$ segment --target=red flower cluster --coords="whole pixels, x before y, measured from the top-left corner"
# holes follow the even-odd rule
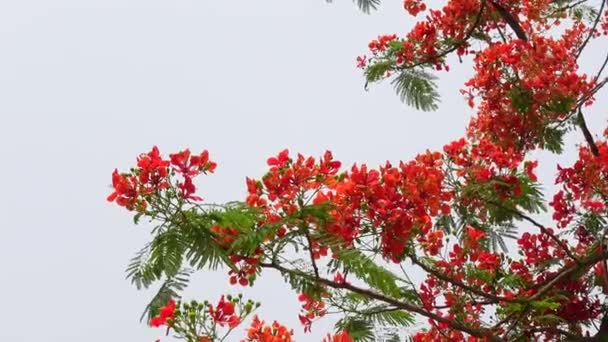
[[[148,206],[149,202],[153,195],[171,187],[170,178],[172,174],[168,166],[173,165],[173,172],[182,175],[185,180],[177,182],[177,186],[183,199],[200,200],[202,199],[194,194],[196,189],[192,181],[194,177],[202,173],[212,173],[216,167],[216,163],[209,160],[208,151],[204,151],[199,155],[191,156],[189,149],[170,156],[170,160],[164,160],[160,154],[159,150],[155,145],[150,152],[140,155],[137,159],[137,168],[130,173],[120,173],[116,169],[112,175],[112,184],[114,191],[106,198],[110,202],[114,202],[130,210],[135,210],[139,212],[144,212]]]
[[[386,36],[380,36],[377,40],[373,40],[368,46],[374,57],[369,60],[370,67],[377,62],[396,61],[396,66],[405,65],[433,65],[439,70],[444,69],[449,70],[443,59],[441,47],[454,48],[460,56],[467,53],[468,43],[465,39],[473,22],[484,24],[483,20],[475,21],[475,17],[480,11],[480,2],[476,0],[451,0],[440,10],[430,10],[425,20],[417,22],[412,30],[408,33],[400,44],[389,50],[387,42],[398,40],[395,35]],[[428,8],[423,0],[404,0],[403,7],[411,16],[416,16]]]
[[[555,183],[562,185],[563,189],[558,192],[551,203],[554,209],[553,218],[559,222],[560,227],[565,227],[570,223],[575,213],[575,207],[586,209],[589,213],[597,215],[606,211],[605,203],[608,198],[608,183],[604,181],[608,176],[608,144],[605,142],[596,142],[598,154],[596,157],[588,147],[581,147],[579,151],[579,158],[572,167],[564,168],[558,166],[558,176]]]
[[[426,4],[420,0],[405,0],[404,3],[404,8],[410,15],[415,16],[421,12],[426,10]]]
[[[150,319],[149,324],[153,327],[159,327],[165,325],[170,326],[174,317],[176,306],[175,300],[171,299],[164,307],[160,308],[158,315]]]
[[[367,166],[353,166],[350,172],[337,176],[341,163],[334,161],[329,151],[317,163],[314,158],[300,156],[293,162],[284,151],[276,157],[269,159],[270,170],[261,181],[247,180],[249,194],[246,201],[250,206],[261,207],[264,211],[265,222],[272,223],[277,222],[282,218],[293,214],[302,208],[302,204],[311,202],[317,205],[329,204],[329,214],[332,219],[328,222],[316,222],[314,218],[307,218],[310,224],[342,238],[347,245],[351,245],[358,236],[362,221],[367,221],[376,229],[380,230],[380,243],[385,257],[397,261],[402,258],[406,246],[414,237],[423,249],[431,255],[437,254],[442,245],[443,231],[432,230],[432,217],[448,214],[450,210],[448,203],[453,194],[444,187],[444,174],[441,154],[429,152],[418,156],[415,160],[394,167],[389,163],[377,170],[368,170]],[[312,241],[311,246],[314,257],[318,258],[327,254],[327,248],[316,241]],[[289,230],[294,228],[287,225],[276,232],[280,239]]]
[[[187,149],[178,153],[170,155],[170,159],[175,171],[184,177],[184,181],[179,183],[178,182],[178,187],[181,191],[181,196],[185,199],[190,199],[198,201],[203,199],[194,195],[196,188],[192,181],[194,177],[202,173],[213,173],[217,165],[216,163],[209,160],[209,155],[207,150],[205,150],[199,155],[191,155],[190,151]]]
[[[211,305],[208,306],[209,313],[214,322],[221,326],[227,326],[230,328],[234,328],[240,324],[240,317],[236,314],[235,310],[235,306],[233,302],[225,300],[223,295],[215,308]]]
[[[343,331],[337,334],[333,335],[333,336],[328,334],[323,340],[322,342],[354,342],[352,338],[351,338],[346,330],[343,330]]]
[[[248,197],[246,203],[251,206],[264,208],[267,212],[269,222],[278,221],[277,215],[288,215],[294,213],[298,208],[298,199],[303,200],[310,192],[335,183],[335,177],[341,165],[340,161],[334,161],[331,152],[327,151],[318,163],[313,157],[305,157],[299,154],[295,160],[290,159],[288,150],[284,150],[276,157],[269,158],[267,163],[270,167],[269,172],[263,177],[262,182],[247,178]]]
[[[230,261],[236,266],[238,270],[230,270],[228,276],[229,274],[229,280],[231,285],[234,285],[238,283],[242,286],[247,286],[256,278],[256,274],[258,270],[262,249],[258,248],[254,253],[254,255],[245,257],[237,255],[230,256]]]
[[[316,300],[305,294],[301,294],[298,298],[301,303],[302,301],[302,314],[299,315],[300,322],[304,325],[304,331],[311,331],[312,320],[317,317],[323,317],[326,313],[325,303],[321,300]]]
[[[362,220],[369,221],[374,228],[380,230],[380,237],[383,255],[394,261],[401,260],[406,247],[414,237],[429,254],[435,254],[441,246],[442,232],[432,230],[432,217],[449,213],[450,209],[448,203],[452,195],[444,186],[444,175],[440,153],[429,152],[418,156],[413,161],[400,163],[399,167],[395,167],[388,163],[379,170],[369,170],[365,165],[352,167],[351,171],[335,187],[335,194],[330,198],[336,206],[335,221],[328,229],[344,237],[349,244],[357,234]]]
[[[469,88],[463,92],[472,95],[477,94],[481,99],[477,115],[471,122],[468,135],[480,139],[486,138],[499,142],[504,146],[514,148],[519,151],[545,147],[546,128],[564,118],[582,96],[588,93],[593,86],[593,82],[587,80],[586,75],[578,73],[578,67],[575,56],[578,44],[588,31],[580,24],[567,31],[559,40],[540,36],[532,36],[528,42],[514,40],[504,43],[496,43],[476,55],[475,60],[476,75],[465,84]]]
[[[397,35],[393,34],[394,35],[383,35],[379,36],[376,40],[372,40],[368,45],[369,48],[372,53],[375,54],[386,51],[389,46],[389,43],[396,40],[397,39]]]
[[[265,322],[260,320],[257,316],[254,316],[251,326],[247,331],[247,338],[241,342],[293,342],[293,330],[287,328],[276,321],[273,322],[272,325],[265,325]]]
[[[108,196],[107,200],[111,202],[115,200],[118,205],[125,207],[129,210],[136,210],[141,212],[145,210],[147,206],[146,196],[169,187],[168,176],[168,170],[169,162],[162,159],[158,149],[155,145],[152,150],[145,154],[141,154],[137,159],[137,164],[138,168],[134,170],[134,174],[122,174],[115,170],[112,175],[112,184],[115,191]]]

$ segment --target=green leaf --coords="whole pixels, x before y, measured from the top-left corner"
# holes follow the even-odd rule
[[[182,257],[184,250],[184,245],[181,240],[179,233],[175,230],[168,230],[156,235],[154,239],[138,252],[134,258],[132,258],[127,268],[127,279],[131,279],[131,281],[138,289],[147,288],[154,282],[162,278],[162,276],[172,277],[178,273],[182,264]]]
[[[436,110],[438,108],[439,96],[434,81],[437,77],[422,70],[411,70],[407,69],[402,71],[395,77],[391,83],[394,87],[402,102],[405,102],[407,105],[412,106],[419,110],[426,111]]]
[[[562,153],[563,149],[563,138],[566,132],[566,129],[558,127],[546,127],[543,132],[541,137],[543,146],[548,150],[554,153],[558,154]]]
[[[397,279],[393,273],[378,264],[360,251],[352,248],[332,249],[340,262],[347,270],[379,292],[394,298],[401,298],[402,292],[396,281]]]
[[[540,311],[551,310],[555,310],[559,308],[560,304],[547,299],[540,301],[533,301],[529,303],[531,307]]]
[[[362,319],[358,317],[352,317],[348,318],[345,318],[337,322],[336,326],[336,330],[339,331],[346,330],[351,338],[356,342],[374,342],[375,338],[373,330],[374,326],[370,321]]]
[[[150,249],[150,258],[149,262],[161,269],[161,272],[170,277],[171,277],[178,273],[182,265],[183,255],[185,248],[184,244],[178,231],[173,228],[162,233],[158,234],[152,242]]]
[[[360,9],[362,11],[365,13],[369,13],[373,10],[377,10],[377,9],[381,2],[380,0],[353,0],[357,5]]]
[[[134,214],[133,221],[136,226],[139,222],[141,217],[142,217],[143,213],[139,212],[135,215]]]
[[[145,317],[148,320],[157,315],[160,308],[167,304],[170,299],[178,300],[181,299],[181,293],[188,285],[190,276],[195,271],[188,269],[183,269],[174,276],[166,279],[146,307],[139,320],[143,321]]]
[[[178,226],[184,242],[184,248],[185,257],[191,266],[197,269],[202,269],[206,267],[210,269],[216,269],[222,265],[231,265],[225,251],[214,241],[214,237],[210,230],[213,225],[222,220],[222,212],[218,211],[205,215],[192,211],[190,212],[184,212],[185,220],[182,224]]]
[[[365,13],[368,14],[373,10],[377,10],[378,6],[381,4],[381,0],[353,0],[354,3],[356,3],[360,10]],[[326,0],[327,3],[331,3],[334,1],[332,0]]]
[[[532,104],[532,92],[528,89],[521,87],[514,86],[510,91],[509,94],[512,106],[520,113],[524,113],[528,112]]]
[[[371,83],[376,82],[385,78],[388,72],[392,70],[395,62],[388,60],[381,60],[370,64],[368,66],[365,70],[365,75],[367,82]]]
[[[135,285],[139,291],[140,289],[149,287],[152,283],[160,278],[153,265],[149,263],[150,245],[148,242],[130,261],[126,270],[127,275],[126,278],[131,280],[131,283]]]
[[[401,340],[398,334],[392,334],[386,339],[384,340],[387,342],[401,342]]]
[[[388,326],[403,327],[411,325],[416,322],[412,314],[406,311],[402,310],[389,310],[389,306],[381,305],[370,308],[363,313],[365,315],[374,321],[378,324]]]
[[[584,21],[588,24],[592,24],[595,20],[598,15],[598,9],[592,6],[584,4],[579,5],[574,7],[570,10],[570,14],[575,20],[580,21]]]
[[[499,249],[506,253],[509,252],[505,242],[505,238],[517,239],[517,228],[510,222],[505,222],[493,227],[485,230],[488,234],[491,250],[495,252],[499,252]]]

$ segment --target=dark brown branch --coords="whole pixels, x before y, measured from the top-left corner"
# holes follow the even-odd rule
[[[608,65],[608,54],[606,54],[606,56],[602,65],[598,71],[596,77],[595,76],[594,80],[600,79],[599,78],[607,65]]]
[[[598,82],[596,86],[592,88],[589,92],[580,98],[577,102],[577,107],[575,108],[579,108],[582,106],[589,100],[600,90],[607,84],[608,84],[608,77],[607,77],[602,80],[602,81]],[[599,73],[596,78],[600,76]]]
[[[577,257],[571,252],[569,247],[561,240],[556,236],[550,232],[546,227],[535,220],[529,216],[519,211],[519,210],[506,207],[499,203],[494,201],[487,201],[491,204],[501,208],[501,209],[509,211],[517,215],[522,219],[527,221],[535,226],[540,229],[542,233],[550,237],[553,241],[557,243],[560,248],[564,250],[564,251],[569,257],[577,262],[579,261]]]
[[[316,278],[320,278],[319,273],[318,267],[316,263],[313,251],[313,246],[311,237],[306,228],[303,228],[305,232],[305,236],[307,240],[309,248],[309,252],[312,265],[314,272]]]
[[[595,157],[599,157],[599,151],[597,146],[594,141],[593,137],[588,128],[583,114],[581,109],[579,106],[578,113],[578,118],[577,116],[579,126],[580,126],[586,141],[587,142],[592,153]]]
[[[606,0],[603,0],[602,2],[596,18],[595,17],[594,23],[587,36],[585,40],[579,48],[576,55],[576,59],[578,59],[594,34],[601,18],[604,7],[606,3]]]
[[[487,299],[492,303],[506,302],[521,303],[525,303],[527,300],[520,298],[508,298],[495,295],[487,293],[479,289],[470,286],[445,274],[428,266],[422,263],[415,255],[411,254],[407,256],[412,260],[412,262],[420,267],[425,271],[430,274],[434,276],[438,279],[446,282]]]
[[[499,342],[504,340],[492,335],[487,329],[478,329],[466,326],[456,321],[448,319],[428,311],[407,301],[401,301],[373,291],[369,289],[360,288],[349,283],[339,283],[323,278],[312,278],[309,274],[299,271],[285,268],[278,264],[274,263],[261,263],[260,267],[276,269],[282,273],[293,274],[316,281],[320,283],[335,289],[345,289],[358,294],[363,295],[369,298],[381,301],[406,311],[416,313],[433,320],[447,325],[456,330],[464,332],[472,336],[482,338],[487,338],[491,341]]]
[[[548,327],[544,328],[535,328],[527,330],[524,332],[531,334],[542,332],[549,332],[554,334],[558,334],[566,337],[568,339],[565,341],[581,341],[586,339],[584,338],[576,335],[564,330],[552,327]]]
[[[608,259],[608,254],[600,253],[580,260],[579,264],[574,264],[570,266],[562,268],[555,276],[541,285],[536,287],[540,290],[533,295],[527,299],[531,301],[540,298],[554,287],[554,285],[567,276],[586,267],[590,267],[598,262]]]
[[[505,22],[509,25],[519,39],[523,41],[528,41],[527,35],[521,26],[516,18],[507,10],[494,0],[489,0],[489,1],[497,11]]]

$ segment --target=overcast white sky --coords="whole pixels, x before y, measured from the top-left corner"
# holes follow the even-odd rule
[[[219,164],[217,174],[202,181],[200,191],[208,201],[219,202],[245,198],[244,176],[262,176],[267,157],[285,148],[319,156],[327,148],[348,165],[356,161],[376,165],[386,160],[407,159],[428,148],[437,148],[462,134],[471,113],[458,93],[471,68],[453,65],[450,73],[441,75],[442,107],[435,113],[418,113],[402,105],[387,84],[365,92],[360,71],[355,68],[355,57],[365,51],[368,41],[380,33],[405,33],[412,23],[401,11],[401,1],[391,1],[370,17],[361,13],[347,0],[337,0],[329,6],[322,0],[18,0],[0,0],[0,152],[2,157],[0,203],[0,341],[15,342],[37,341],[62,342],[152,341],[163,332],[138,323],[139,316],[153,291],[139,292],[123,279],[126,262],[149,238],[147,227],[132,226],[131,214],[105,202],[113,168],[129,169],[138,154],[157,144],[165,153],[188,147],[197,151],[208,149]],[[318,341],[329,326],[313,326],[313,334],[305,337],[297,320],[298,298],[270,272],[248,295],[265,303],[259,313],[266,320],[278,319],[294,328],[300,341]],[[199,274],[185,297],[216,299],[220,293],[239,290],[228,286],[222,275]],[[555,161],[540,169],[546,178],[553,177]],[[591,118],[592,124],[604,121],[605,117]]]

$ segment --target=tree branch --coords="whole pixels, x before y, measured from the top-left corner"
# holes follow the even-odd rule
[[[278,264],[274,263],[261,263],[260,267],[276,269],[282,273],[287,273],[310,279],[335,289],[345,289],[355,293],[360,294],[373,299],[378,300],[404,310],[417,313],[432,320],[445,324],[456,330],[464,332],[472,336],[480,338],[486,338],[491,341],[498,342],[503,340],[491,334],[490,330],[484,329],[476,329],[446,318],[425,310],[407,301],[400,301],[386,296],[368,289],[361,288],[348,283],[339,283],[323,278],[315,278],[306,273],[299,271],[285,268]]]
[[[594,141],[593,137],[588,128],[583,114],[581,109],[579,106],[577,117],[579,126],[580,126],[586,141],[592,153],[595,157],[599,157],[599,151],[597,146]]]
[[[494,0],[488,0],[497,11],[503,19],[511,28],[519,39],[523,41],[528,41],[528,37],[516,18],[507,10]]]
[[[502,209],[512,212],[518,216],[522,219],[527,221],[535,226],[540,229],[542,233],[548,235],[553,241],[557,243],[560,248],[563,249],[566,254],[572,259],[577,262],[579,262],[578,258],[571,252],[569,247],[561,240],[556,236],[550,232],[546,227],[535,220],[529,216],[523,213],[516,209],[509,208],[504,206],[498,202],[492,201],[491,200],[487,202],[498,207]]]

